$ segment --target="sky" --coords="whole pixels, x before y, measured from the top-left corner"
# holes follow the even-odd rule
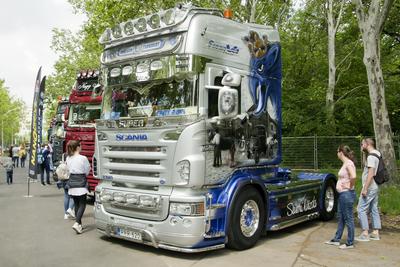
[[[9,89],[11,95],[24,101],[27,106],[32,106],[34,86],[38,69],[42,65],[42,76],[51,74],[54,70],[53,66],[58,57],[50,48],[52,37],[52,29],[56,28],[69,29],[76,32],[84,22],[85,18],[82,14],[74,14],[72,7],[67,0],[19,0],[3,1],[0,11],[0,79],[5,80],[5,84]]]

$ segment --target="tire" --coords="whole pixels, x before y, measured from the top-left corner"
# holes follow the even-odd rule
[[[322,198],[322,202],[320,206],[321,207],[320,218],[325,221],[331,220],[334,216],[337,209],[338,197],[336,190],[335,180],[333,179],[328,179],[324,184],[324,186],[322,192],[323,193]]]
[[[239,194],[232,204],[229,218],[228,235],[228,241],[227,246],[232,249],[239,250],[247,249],[255,245],[263,231],[265,220],[265,207],[263,198],[255,188],[251,186],[246,186]]]

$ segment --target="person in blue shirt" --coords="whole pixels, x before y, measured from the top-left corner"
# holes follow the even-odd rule
[[[38,161],[39,165],[41,177],[41,183],[43,186],[47,184],[50,185],[51,185],[50,180],[50,161],[49,163],[50,158],[49,155],[50,151],[47,145],[45,144],[43,144],[40,152],[41,154],[41,160]],[[46,173],[46,184],[44,180],[44,175]]]

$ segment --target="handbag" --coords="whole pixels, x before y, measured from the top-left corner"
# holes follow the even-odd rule
[[[68,184],[67,184],[69,188],[87,188],[88,186],[87,180],[85,174],[70,174],[68,182]]]
[[[62,160],[59,165],[56,169],[56,171],[55,171],[59,180],[68,180],[70,175],[69,172],[69,170],[65,160],[64,154],[63,153]]]

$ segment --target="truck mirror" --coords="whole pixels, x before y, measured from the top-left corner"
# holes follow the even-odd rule
[[[238,113],[238,91],[228,86],[224,86],[219,90],[218,101],[218,106],[219,118],[222,119],[226,119],[235,117]]]

